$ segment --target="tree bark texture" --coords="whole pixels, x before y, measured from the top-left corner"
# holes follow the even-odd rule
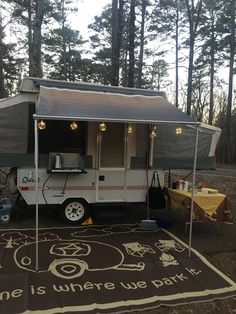
[[[228,95],[227,103],[226,118],[226,163],[230,163],[231,161],[231,116],[232,106],[233,86],[233,80],[235,49],[235,0],[231,0],[230,4],[231,20],[231,30],[230,49],[230,53],[229,74]]]
[[[111,85],[116,86],[120,85],[119,84],[119,80],[120,62],[120,54],[122,41],[123,31],[123,24],[124,4],[124,0],[119,0],[119,8],[118,5],[118,0],[113,0],[112,3],[112,47],[111,68]]]
[[[63,72],[64,80],[67,80],[68,76],[67,63],[66,53],[66,49],[65,26],[65,0],[61,0],[61,10],[62,28],[62,41],[63,57],[62,56],[63,62]]]
[[[32,6],[30,0],[27,5],[27,9],[28,17],[27,21],[28,33],[28,46],[29,64],[29,76],[31,76],[33,60],[32,43],[32,37],[33,39],[32,32]]]
[[[138,72],[137,83],[137,87],[142,87],[142,75],[143,65],[144,47],[144,43],[145,35],[144,37],[145,23],[145,17],[146,13],[147,1],[146,0],[142,0],[142,5],[141,22],[140,40],[140,51],[139,55]]]
[[[118,86],[119,82],[119,60],[117,59],[118,51],[118,0],[112,0],[112,48],[111,67],[111,85],[116,86]]]
[[[193,64],[194,56],[194,48],[196,33],[199,22],[199,17],[201,12],[202,6],[202,0],[198,0],[198,1],[195,8],[193,0],[192,0],[190,5],[189,0],[186,0],[187,12],[188,12],[189,28],[189,57],[188,74],[188,78],[187,99],[187,114],[191,116],[191,112],[192,92],[192,82],[193,72],[194,62]]]
[[[0,98],[5,98],[6,94],[4,83],[4,77],[3,60],[3,36],[4,38],[3,29],[1,13],[0,14]]]
[[[177,0],[176,7],[176,17],[175,36],[175,48],[176,52],[175,61],[175,105],[177,109],[179,106],[179,11],[178,2]]]
[[[41,30],[44,14],[44,8],[45,0],[36,0],[35,5],[36,3],[36,7],[35,18],[32,24],[33,37],[32,40],[32,49],[30,57],[30,66],[29,68],[30,76],[37,77],[42,77],[41,55],[41,43],[42,41]]]
[[[213,122],[213,118],[214,100],[214,85],[215,67],[215,33],[214,20],[212,20],[211,31],[211,38],[210,57],[210,94],[209,113],[209,117],[208,122],[211,126]]]
[[[134,72],[135,58],[134,53],[135,29],[135,0],[131,0],[130,13],[130,18],[129,37],[129,61],[128,80],[128,86],[130,87],[134,87]]]
[[[122,44],[123,33],[124,23],[124,0],[119,0],[118,18],[118,30],[117,47],[117,66],[118,78],[118,82],[119,84],[119,79],[120,61],[120,56]]]

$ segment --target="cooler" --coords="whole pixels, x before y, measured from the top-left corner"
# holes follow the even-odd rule
[[[0,223],[8,223],[10,220],[10,216],[11,212],[12,204],[9,198],[0,198]]]

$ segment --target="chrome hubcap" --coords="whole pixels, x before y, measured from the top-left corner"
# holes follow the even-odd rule
[[[72,202],[68,204],[65,209],[65,214],[66,218],[70,220],[71,221],[76,221],[81,219],[84,215],[85,211],[84,207],[81,203],[77,202]]]

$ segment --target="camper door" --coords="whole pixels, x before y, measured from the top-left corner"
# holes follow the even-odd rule
[[[121,202],[125,201],[125,154],[126,156],[125,147],[125,125],[121,123],[106,123],[106,130],[99,133],[98,138],[98,146],[97,153],[98,151],[97,191],[97,198],[96,196],[98,202],[106,202],[113,201],[117,202],[121,201]]]

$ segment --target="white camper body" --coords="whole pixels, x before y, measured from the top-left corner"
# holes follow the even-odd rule
[[[106,132],[102,132],[99,128],[99,123],[91,122],[87,123],[86,154],[85,156],[75,152],[71,153],[60,152],[61,163],[58,163],[58,159],[59,153],[51,152],[48,155],[48,160],[47,167],[39,167],[38,176],[38,204],[43,205],[50,204],[61,205],[61,214],[64,219],[70,222],[82,222],[89,214],[89,205],[103,203],[144,203],[146,200],[147,190],[151,182],[154,169],[148,170],[151,160],[149,157],[151,147],[150,143],[154,142],[155,138],[149,136],[149,125],[137,125],[132,134],[127,132],[127,125],[123,123],[106,123],[107,127]],[[17,169],[17,187],[20,193],[28,205],[35,205],[35,167],[21,167]],[[134,161],[138,155],[142,160],[142,169],[137,169],[133,168]],[[158,170],[161,185],[164,185],[164,170]]]
[[[49,153],[48,160],[48,166],[43,168],[39,167],[39,204],[62,204],[70,199],[81,199],[88,203],[101,203],[114,202],[118,203],[127,202],[145,202],[147,189],[151,182],[152,174],[155,169],[147,170],[150,164],[145,164],[149,158],[145,148],[150,146],[148,143],[156,140],[148,137],[137,138],[138,133],[140,132],[146,133],[147,125],[139,126],[139,132],[131,134],[128,133],[126,124],[118,123],[107,123],[107,127],[106,134],[100,131],[98,123],[88,122],[88,128],[87,149],[85,157],[79,155],[79,153],[60,153],[61,157],[63,161],[61,166],[55,168],[55,157],[57,153]],[[17,169],[17,187],[29,206],[35,203],[35,171],[34,167],[22,167]],[[141,148],[136,146],[138,143],[143,146],[142,156],[143,164],[143,169],[131,169],[132,165],[132,159],[136,157]],[[164,170],[158,170],[161,185],[164,185]],[[84,158],[89,156],[91,160],[88,167],[84,163]],[[82,165],[79,163],[82,158]]]
[[[80,174],[73,172],[65,175],[64,171],[51,174],[49,174],[47,169],[39,168],[39,205],[52,204],[61,204],[71,199],[80,199],[86,201],[86,203],[120,203],[127,202],[131,203],[136,202],[145,202],[147,189],[146,174],[144,170],[106,169],[90,169],[86,170],[86,173]],[[35,172],[33,168],[19,168],[17,172],[17,185],[18,189],[28,205],[32,205],[35,204]],[[158,171],[160,180],[163,184],[163,175],[164,171]],[[149,178],[151,178],[153,171],[149,171]]]

